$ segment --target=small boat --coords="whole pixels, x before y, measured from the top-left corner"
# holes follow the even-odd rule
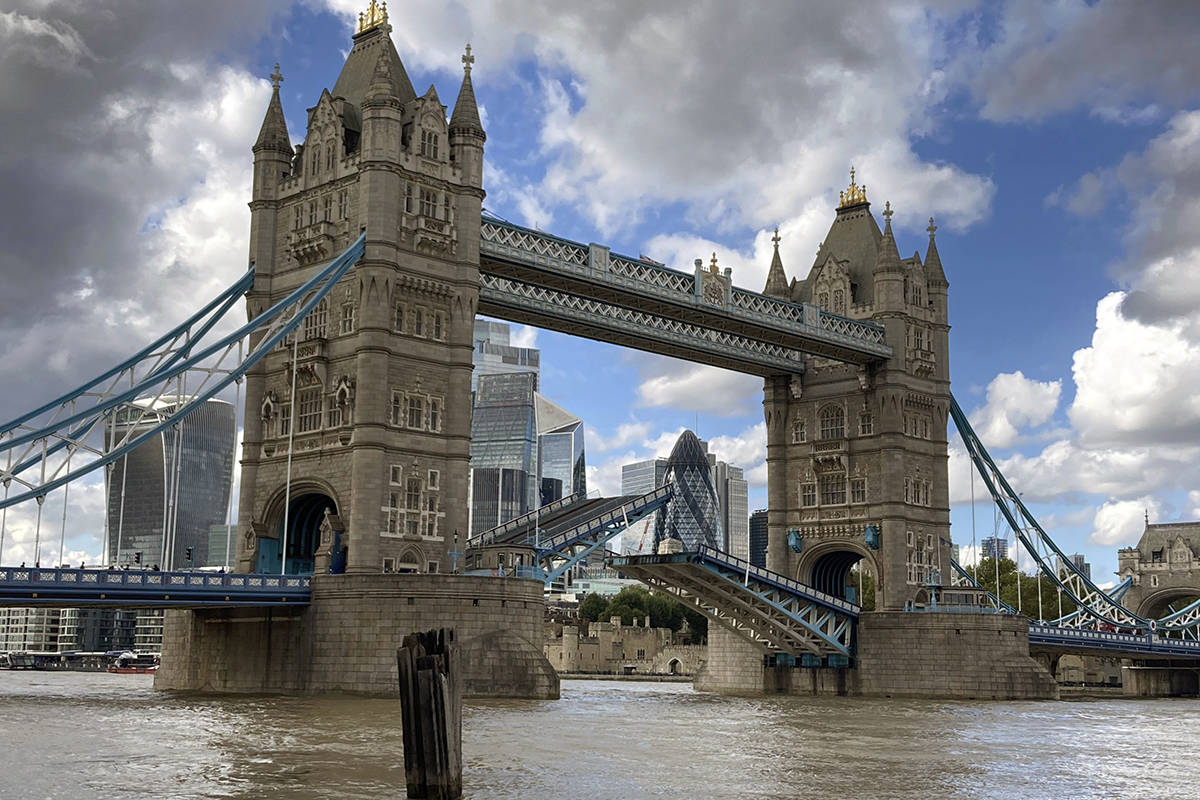
[[[159,654],[151,653],[136,654],[131,652],[125,652],[116,658],[112,665],[105,671],[116,674],[152,674],[159,668]]]

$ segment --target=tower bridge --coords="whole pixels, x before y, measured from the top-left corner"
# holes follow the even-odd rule
[[[683,272],[491,218],[482,210],[484,133],[475,99],[470,50],[450,116],[433,86],[418,96],[392,42],[386,13],[371,4],[335,81],[309,109],[302,143],[292,146],[275,69],[272,95],[255,143],[248,272],[235,286],[155,343],[76,390],[0,428],[4,507],[35,501],[114,461],[220,392],[233,390],[245,408],[236,577],[306,571],[305,600],[286,612],[253,616],[199,593],[168,614],[159,686],[227,691],[395,691],[392,646],[411,630],[454,626],[467,649],[468,687],[480,693],[551,696],[558,681],[540,653],[545,576],[602,545],[630,515],[649,511],[665,497],[625,498],[540,539],[535,519],[529,576],[461,574],[467,519],[473,322],[479,313],[762,376],[769,508],[766,571],[710,551],[618,561],[617,566],[711,615],[712,661],[704,686],[720,691],[794,690],[960,696],[1038,697],[1054,695],[1053,681],[1030,655],[1031,634],[1040,645],[1101,647],[1126,641],[1137,654],[1165,638],[1174,655],[1191,652],[1200,605],[1174,609],[1160,621],[1104,592],[1073,567],[1051,566],[1058,550],[995,467],[950,394],[948,283],[930,221],[925,251],[902,259],[887,203],[881,229],[853,172],[811,267],[789,279],[776,244],[764,290],[740,288],[716,259]],[[953,419],[998,508],[1046,573],[1081,609],[1034,632],[1018,616],[939,610],[939,593],[951,574],[947,426]],[[197,397],[120,438],[113,420],[144,413],[145,397]],[[845,594],[855,563],[876,576],[876,612],[863,613]],[[29,600],[29,577],[10,570],[0,577],[0,604]],[[474,544],[474,556],[528,534],[526,519]],[[244,292],[248,321],[231,335],[214,334]],[[229,576],[212,590],[255,600]],[[46,575],[57,591],[87,575]]]

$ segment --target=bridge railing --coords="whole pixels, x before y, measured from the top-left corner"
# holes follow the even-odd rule
[[[37,586],[86,590],[92,587],[110,589],[121,587],[129,589],[170,589],[175,588],[196,591],[228,592],[245,591],[252,592],[281,590],[310,591],[311,575],[284,575],[145,570],[23,567],[0,567],[0,588],[33,588]]]
[[[755,566],[746,560],[712,547],[702,546],[697,549],[697,556],[713,561],[743,574],[747,573],[759,580],[779,585],[799,595],[813,599],[855,615],[861,613],[861,607],[842,598],[826,593],[777,573]]]

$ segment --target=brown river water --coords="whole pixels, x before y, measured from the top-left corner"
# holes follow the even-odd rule
[[[994,703],[779,697],[746,699],[695,693],[688,684],[565,681],[558,701],[469,701],[464,711],[464,782],[466,798],[685,798],[1057,798],[1200,798],[1200,700],[1100,700]],[[405,794],[398,700],[350,697],[297,698],[178,695],[152,691],[150,676],[0,671],[0,798],[403,798]]]

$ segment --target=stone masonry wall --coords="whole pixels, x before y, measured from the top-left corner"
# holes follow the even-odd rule
[[[989,614],[873,612],[860,616],[857,665],[858,693],[871,696],[966,698],[973,699],[1056,699],[1059,691],[1052,675],[1029,654],[1027,621],[1024,617]]]
[[[168,612],[164,625],[163,664],[155,678],[155,688],[225,692],[306,693],[345,692],[390,695],[397,693],[395,651],[406,634],[442,627],[455,629],[456,640],[463,648],[464,690],[469,696],[558,697],[558,678],[542,654],[540,644],[544,607],[542,583],[530,580],[439,574],[373,575],[315,575],[312,606],[304,610],[226,609]]]

